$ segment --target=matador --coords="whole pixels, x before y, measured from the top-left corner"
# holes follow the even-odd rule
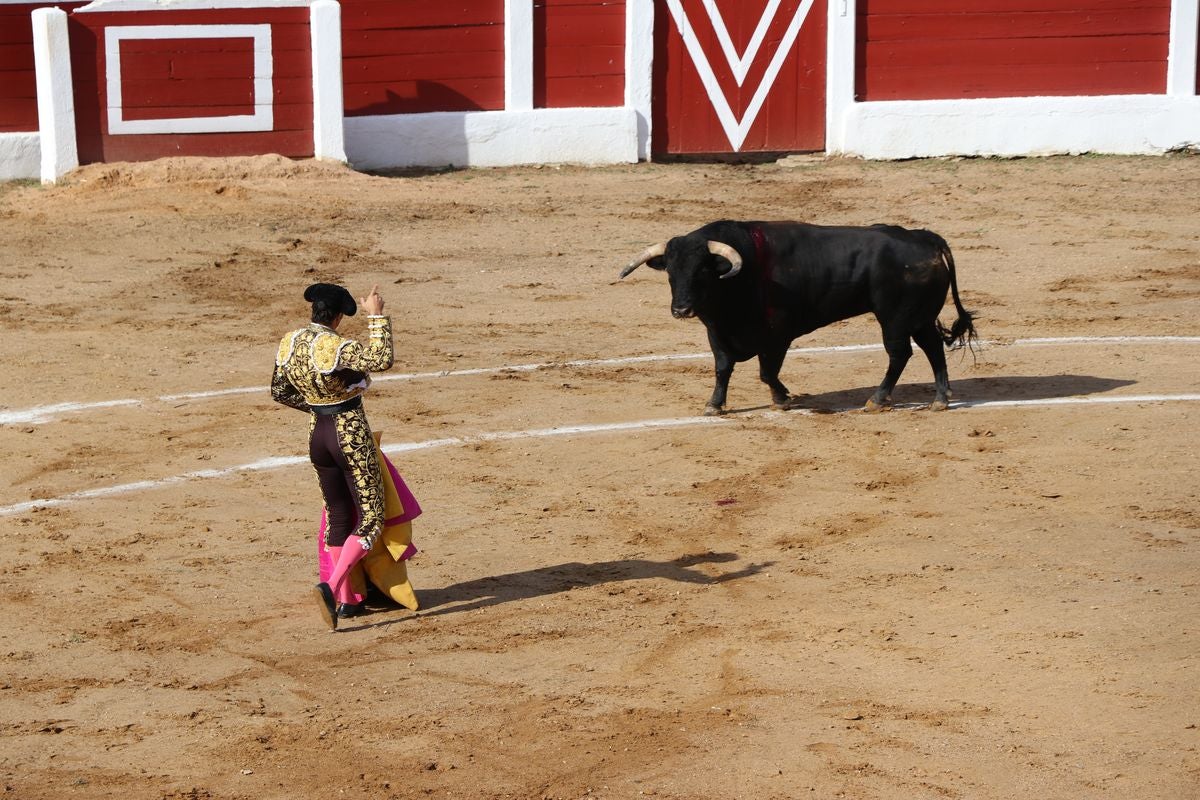
[[[312,589],[323,619],[331,630],[336,629],[339,616],[346,616],[351,594],[349,572],[371,550],[384,525],[384,499],[381,468],[361,397],[371,383],[370,372],[388,370],[393,364],[393,342],[390,319],[383,315],[383,301],[375,287],[361,302],[368,315],[368,342],[365,346],[336,332],[344,317],[355,315],[358,305],[345,287],[321,282],[306,288],[303,298],[312,304],[311,324],[284,335],[279,345],[271,386],[273,400],[290,407],[311,413],[309,428],[309,456],[318,478],[328,517],[324,543],[333,558],[334,569],[327,582],[319,583]]]

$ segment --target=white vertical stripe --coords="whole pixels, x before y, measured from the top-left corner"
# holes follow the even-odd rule
[[[505,61],[504,65],[505,95],[505,111],[533,109],[534,79],[533,71],[534,49],[533,0],[505,0]]]
[[[42,183],[54,183],[63,175],[78,166],[75,112],[73,98],[73,84],[66,12],[56,8],[39,8],[31,13],[32,24],[40,147],[40,175]]]
[[[627,0],[626,7],[625,83],[624,100],[625,106],[633,109],[637,115],[638,159],[648,160],[651,156],[653,73],[654,37],[655,14],[653,0]]]
[[[1200,7],[1195,0],[1173,0],[1171,6],[1170,31],[1167,76],[1166,94],[1187,97],[1196,96],[1198,43],[1197,38],[1200,33]]]

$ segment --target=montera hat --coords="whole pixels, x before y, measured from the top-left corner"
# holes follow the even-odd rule
[[[357,309],[356,301],[348,290],[339,285],[326,283],[316,283],[309,286],[304,293],[304,299],[316,305],[321,304],[328,308],[346,316],[354,316]]]

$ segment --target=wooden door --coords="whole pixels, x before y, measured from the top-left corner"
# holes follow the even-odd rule
[[[656,0],[653,151],[658,154],[715,154],[770,151],[820,151],[825,145],[826,0]]]

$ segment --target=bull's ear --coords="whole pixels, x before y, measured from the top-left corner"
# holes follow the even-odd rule
[[[646,262],[646,265],[655,270],[661,270],[665,269],[665,256],[657,256],[650,259]]]

